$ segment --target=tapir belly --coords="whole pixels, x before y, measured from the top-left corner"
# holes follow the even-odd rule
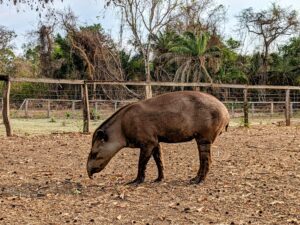
[[[157,132],[157,137],[159,142],[174,143],[185,142],[190,141],[195,138],[198,134],[200,132],[201,128],[198,123],[192,122],[192,118],[188,117],[190,116],[179,115],[177,113],[176,117],[174,114],[173,120],[169,118],[166,122],[161,121],[161,123],[156,124],[157,129],[155,129]]]

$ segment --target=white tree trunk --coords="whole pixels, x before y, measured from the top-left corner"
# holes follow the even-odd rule
[[[144,61],[145,65],[146,78],[146,82],[149,83],[151,82],[151,78],[150,63],[148,59],[150,57],[146,56]],[[145,98],[147,99],[152,98],[152,88],[150,84],[145,86]]]

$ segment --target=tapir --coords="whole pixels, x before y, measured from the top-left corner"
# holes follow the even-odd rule
[[[92,145],[87,162],[87,172],[89,177],[92,178],[94,174],[103,170],[109,162],[121,149],[126,147],[133,148],[140,148],[137,177],[130,183],[137,184],[144,183],[146,167],[149,160],[153,155],[158,171],[158,178],[154,181],[159,182],[164,178],[164,166],[160,142],[167,143],[174,143],[187,142],[195,139],[198,148],[200,165],[197,175],[191,181],[191,183],[200,183],[204,181],[208,173],[211,162],[211,146],[219,135],[228,127],[230,117],[227,108],[216,98],[211,95],[197,91],[180,91],[159,95],[150,99],[144,100],[124,106],[117,111],[100,125],[95,131],[92,138]]]

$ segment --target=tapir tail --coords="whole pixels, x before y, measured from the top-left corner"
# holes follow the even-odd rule
[[[229,126],[229,122],[225,127],[225,131],[227,132]]]

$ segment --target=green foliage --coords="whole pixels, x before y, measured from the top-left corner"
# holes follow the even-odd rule
[[[23,48],[23,49],[25,52],[24,56],[24,60],[31,66],[32,74],[33,72],[32,76],[33,76],[39,73],[39,48],[37,46],[33,47],[24,45]]]
[[[128,80],[135,81],[142,80],[144,77],[145,71],[144,62],[142,57],[141,54],[136,54],[132,56],[131,57],[130,53],[128,54],[123,50],[121,51],[120,51],[119,55],[122,67],[125,74],[125,79]]]
[[[208,81],[212,82],[212,78],[208,71],[208,70],[212,69],[219,68],[218,62],[219,63],[218,59],[221,53],[220,48],[216,45],[210,44],[211,40],[211,36],[206,32],[202,32],[199,34],[195,34],[191,32],[186,32],[180,36],[176,36],[169,46],[168,52],[162,56],[166,59],[168,65],[175,63],[178,67],[174,76],[174,80],[176,81],[180,80],[182,82],[193,82]]]
[[[71,113],[70,112],[66,112],[65,116],[66,116],[67,119],[71,118]]]
[[[50,117],[52,118],[48,121],[51,123],[56,123],[56,121],[54,117]]]
[[[180,54],[192,56],[196,57],[200,57],[206,53],[208,45],[209,35],[208,33],[201,33],[200,35],[196,35],[190,32],[186,32],[181,36],[177,40],[170,48],[169,51],[172,52]]]
[[[170,47],[178,40],[179,36],[173,31],[168,31],[164,32],[159,32],[157,36],[153,37],[152,36],[153,42],[152,46],[155,53],[157,57],[158,56],[165,53],[169,52]]]
[[[256,52],[246,55],[239,53],[241,46],[241,42],[231,38],[224,40],[204,29],[200,32],[186,32],[184,30],[169,29],[158,33],[158,35],[151,37],[152,42],[151,44],[152,52],[150,65],[152,80],[191,82],[203,82],[236,83],[258,84],[261,77],[264,57],[262,52]],[[278,51],[270,53],[267,59],[268,69],[267,67],[268,84],[281,85],[300,85],[300,37],[294,37],[280,47]],[[53,50],[51,54],[51,59],[54,64],[54,72],[52,78],[65,79],[84,79],[86,76],[86,65],[79,53],[72,48],[68,34],[64,35],[56,34],[53,43]],[[38,77],[40,69],[39,57],[40,57],[39,46],[27,44],[24,48],[24,55],[21,57],[15,55],[11,46],[7,45],[0,50],[0,73],[21,77],[27,76],[34,77]],[[126,80],[140,81],[145,79],[145,65],[143,55],[139,51],[133,52],[127,52],[124,50],[119,50],[119,55],[115,57],[115,61],[120,62]],[[44,96],[49,90],[50,85],[23,83],[13,83],[11,93],[12,99],[21,101],[25,98],[38,98]],[[103,28],[99,23],[80,27],[78,31],[90,31],[103,33]],[[91,112],[93,117],[98,118],[95,112]],[[66,118],[70,118],[71,114],[66,112]],[[62,91],[66,86],[62,86]]]
[[[270,72],[269,76],[271,84],[284,85],[299,85],[300,83],[300,38],[298,37],[296,38],[292,38],[287,44],[280,46],[279,51],[271,54],[269,59],[270,67]]]
[[[234,38],[228,38],[230,39],[226,40],[226,44],[229,49],[233,50],[238,49],[241,45],[242,44],[238,41],[233,39]]]
[[[80,57],[76,53],[72,51],[71,46],[67,38],[68,37],[63,37],[59,34],[56,35],[54,42],[54,47],[52,55],[52,59],[55,61],[59,61],[61,63],[59,67],[54,71],[54,74],[55,78],[64,79],[72,78],[77,79],[81,79],[77,75],[76,71],[84,72],[84,64]]]
[[[92,109],[94,110],[91,110],[90,114],[90,118],[93,120],[99,120],[100,119],[100,115],[99,114],[96,110],[97,109]]]
[[[4,49],[0,49],[0,74],[2,74],[13,75],[14,65],[14,61],[16,57],[12,49],[10,48],[6,48]]]
[[[99,24],[95,24],[86,26],[81,26],[80,29],[81,30],[83,31],[86,30],[97,32],[101,32],[100,33],[104,32],[103,27],[102,28],[101,24],[97,23]]]
[[[221,58],[222,64],[220,70],[217,74],[216,79],[217,80],[223,83],[247,83],[248,79],[243,67],[241,67],[242,63],[242,58],[239,54],[235,52],[235,49],[239,47],[240,46],[239,42],[234,40],[231,37],[230,39],[226,41],[227,45],[228,46],[223,46],[221,49],[222,55],[221,53]]]
[[[37,98],[41,97],[39,95],[43,96],[45,92],[48,88],[48,86],[44,84],[30,83],[24,82],[26,83],[13,83],[13,84],[11,88],[11,98],[16,101],[22,101],[26,98]]]

